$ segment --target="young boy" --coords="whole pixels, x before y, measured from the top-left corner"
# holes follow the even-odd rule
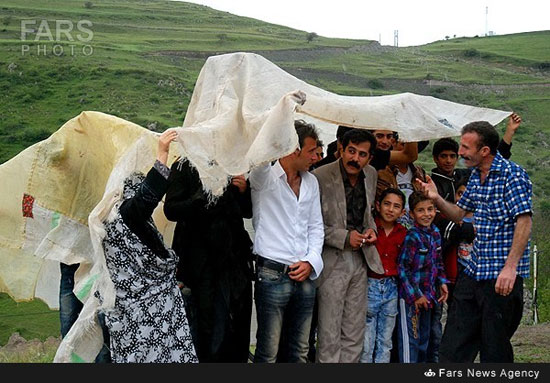
[[[385,274],[377,274],[368,269],[368,305],[365,337],[363,351],[360,359],[361,363],[389,363],[392,346],[392,335],[395,325],[397,313],[397,273],[398,257],[407,232],[406,228],[397,222],[398,218],[403,214],[405,206],[405,195],[397,188],[388,188],[382,192],[379,199],[376,203],[377,214],[375,218],[378,234],[376,246],[385,271]]]
[[[436,213],[435,203],[420,192],[414,192],[409,199],[409,212],[414,221],[414,225],[407,233],[399,259],[398,269],[399,277],[399,305],[398,328],[399,332],[398,341],[400,363],[419,363],[426,362],[433,313],[436,306],[446,301],[448,292],[447,287],[448,282],[445,276],[441,254],[441,237],[438,229],[433,223]],[[440,298],[437,299],[436,289],[438,285],[440,290]]]

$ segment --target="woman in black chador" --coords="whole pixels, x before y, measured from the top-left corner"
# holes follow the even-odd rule
[[[243,218],[251,218],[252,212],[250,189],[244,176],[233,177],[229,186],[221,196],[210,204],[204,191],[198,173],[190,164],[187,159],[181,158],[172,165],[164,208],[164,213],[169,220],[177,222],[172,246],[180,258],[177,277],[191,292],[188,302],[188,312],[191,317],[191,328],[198,356],[200,362],[247,362],[249,353],[252,300],[252,242],[244,226]]]

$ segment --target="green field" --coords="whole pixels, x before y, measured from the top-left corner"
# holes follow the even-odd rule
[[[85,6],[85,1],[55,0],[1,0],[0,8],[0,163],[5,162],[27,147],[46,138],[67,121],[86,110],[106,112],[157,131],[182,124],[199,71],[209,55],[238,51],[258,52],[295,76],[312,84],[339,94],[369,96],[410,92],[473,105],[515,111],[522,115],[524,122],[514,139],[513,160],[526,168],[534,184],[536,214],[533,241],[539,248],[539,312],[541,320],[550,321],[550,239],[549,226],[550,151],[550,30],[502,36],[451,39],[417,47],[395,48],[364,40],[331,39],[320,36],[308,42],[306,32],[233,15],[206,7],[182,2],[129,0],[93,1],[91,7]],[[22,314],[43,310],[35,302],[17,304],[16,308],[4,306],[5,297],[0,298],[0,345],[6,341],[10,331],[20,330],[32,337],[57,335],[58,320],[55,314],[30,315],[23,321],[3,319],[14,310]],[[42,37],[36,41],[45,23],[56,39],[56,20],[90,21],[93,35],[90,41],[79,41],[77,28],[68,36],[62,34],[58,42]],[[429,170],[433,167],[429,147],[420,156],[419,163]],[[22,24],[26,19],[28,29],[37,29],[21,39]],[[532,286],[533,278],[526,282]]]

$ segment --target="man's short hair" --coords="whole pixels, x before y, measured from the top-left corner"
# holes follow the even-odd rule
[[[419,191],[414,191],[409,197],[409,207],[410,211],[413,211],[416,206],[420,203],[427,200],[432,202],[435,207],[435,202],[428,197],[423,193]]]
[[[355,144],[360,144],[364,142],[370,142],[369,152],[372,156],[376,148],[377,143],[376,139],[373,134],[369,131],[364,129],[352,129],[344,134],[342,138],[342,148],[345,149],[349,144],[351,142]]]
[[[336,137],[338,141],[342,142],[342,138],[345,134],[346,133],[354,129],[354,128],[341,125],[337,128]]]
[[[390,187],[383,190],[378,199],[378,202],[381,204],[385,197],[389,194],[394,194],[401,198],[402,202],[402,206],[403,210],[405,208],[406,198],[403,192],[399,189]]]
[[[449,150],[453,152],[458,155],[459,145],[453,138],[447,137],[446,138],[442,138],[436,141],[433,146],[432,153],[433,157],[437,157],[444,151]]]
[[[324,145],[323,141],[318,139],[317,142],[317,147],[320,148],[318,147],[323,148],[324,146]]]
[[[469,133],[477,133],[479,139],[478,150],[485,146],[489,147],[490,151],[492,155],[496,155],[500,139],[498,133],[492,124],[486,121],[477,121],[465,125],[462,129],[462,135]]]
[[[318,138],[319,139],[317,130],[315,125],[308,123],[303,120],[295,120],[295,126],[296,132],[298,136],[300,150],[303,146],[306,138],[311,138],[318,142]]]

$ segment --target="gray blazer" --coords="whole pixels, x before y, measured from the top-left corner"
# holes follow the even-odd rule
[[[338,160],[315,169],[312,173],[318,178],[320,190],[321,206],[324,224],[325,234],[322,256],[325,267],[317,280],[317,286],[321,286],[331,273],[338,258],[343,252],[345,248],[349,249],[349,243],[345,243],[348,234],[345,190]],[[371,208],[374,204],[377,180],[377,172],[372,166],[368,165],[363,169],[365,176],[365,184],[367,208],[365,210],[364,227],[376,230],[376,225],[372,216]],[[385,272],[378,253],[374,245],[360,247],[370,269],[377,273],[381,274]]]

